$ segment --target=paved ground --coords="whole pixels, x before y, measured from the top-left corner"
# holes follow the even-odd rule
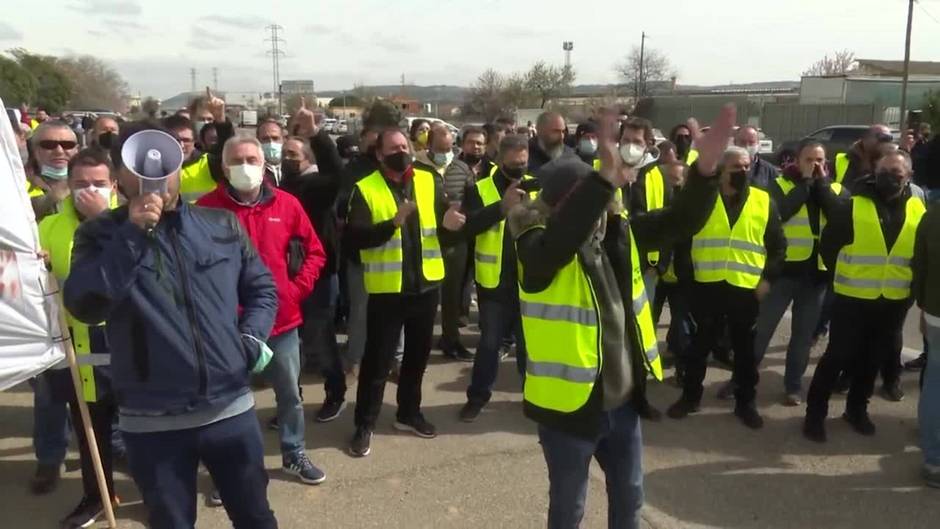
[[[871,412],[880,430],[875,438],[861,438],[838,419],[830,419],[830,443],[821,447],[803,440],[800,433],[801,408],[786,408],[778,404],[782,385],[782,343],[789,333],[780,330],[763,368],[759,401],[768,423],[762,432],[747,431],[731,417],[729,405],[714,398],[718,383],[728,377],[728,371],[710,368],[704,412],[683,422],[644,423],[646,487],[645,525],[652,528],[895,528],[914,529],[940,528],[940,492],[923,488],[918,477],[920,454],[916,444],[916,377],[906,373],[903,384],[909,398],[897,405],[875,398]],[[493,404],[477,423],[468,426],[455,420],[469,377],[469,365],[445,362],[436,352],[425,382],[425,414],[442,432],[435,441],[396,433],[391,427],[393,408],[385,407],[369,458],[352,460],[344,451],[352,430],[351,409],[333,424],[306,424],[311,457],[328,472],[328,481],[315,488],[288,481],[277,469],[280,463],[275,432],[266,432],[267,464],[271,471],[270,498],[282,527],[382,528],[537,528],[545,525],[547,477],[532,423],[522,417],[518,384],[511,359],[504,364]],[[31,497],[25,488],[34,467],[30,442],[31,394],[25,385],[0,396],[0,528],[49,528],[75,504],[81,492],[75,452],[70,454],[69,469],[59,489],[48,497]],[[125,504],[118,512],[119,527],[143,528],[144,513],[132,481],[122,473],[115,480]],[[584,528],[606,528],[606,504],[602,472],[593,467]],[[200,507],[198,528],[229,528],[223,510]],[[653,387],[651,400],[663,410],[679,395],[669,381]],[[316,411],[323,391],[313,378],[304,380],[310,416]],[[273,415],[273,394],[267,390],[258,392],[258,415],[264,420]],[[907,326],[906,347],[921,348],[913,316]],[[836,397],[832,412],[841,412],[843,397]],[[395,402],[392,385],[385,403]]]

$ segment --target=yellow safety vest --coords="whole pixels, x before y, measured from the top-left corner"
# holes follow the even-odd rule
[[[475,280],[481,287],[490,289],[495,288],[499,285],[502,267],[502,255],[505,226],[505,218],[475,237]],[[491,176],[478,181],[475,185],[485,207],[500,202],[502,198],[495,184],[494,180]],[[537,195],[536,191],[529,194],[530,199],[534,200]],[[525,175],[522,180],[532,180],[533,176]]]
[[[686,156],[685,164],[689,166],[697,160],[699,156],[699,151],[696,149],[690,149]]]
[[[415,169],[413,179],[415,200],[420,227],[421,265],[424,278],[428,281],[438,281],[444,278],[444,268],[440,244],[437,235],[437,222],[435,204],[436,197],[434,176],[429,172]],[[390,239],[383,245],[373,248],[361,249],[360,254],[364,269],[365,290],[370,294],[391,293],[402,293],[402,277],[403,257],[401,228],[398,226]],[[357,186],[371,213],[374,225],[394,218],[397,213],[398,205],[384,177],[377,170],[359,182]]]
[[[208,154],[203,154],[194,162],[188,165],[184,165],[180,174],[180,195],[185,202],[194,203],[204,195],[213,191],[217,187],[217,183],[212,177],[209,167],[208,158]]]
[[[622,188],[618,188],[615,192],[615,197],[617,201],[622,207],[624,210],[628,209],[628,205],[624,203],[623,196]],[[596,159],[592,161],[592,166],[595,171],[599,171],[600,169],[601,163],[600,159]]]
[[[47,216],[40,223],[38,228],[41,248],[49,254],[52,271],[61,286],[67,280],[70,269],[74,233],[81,222],[71,197],[62,201],[60,213]],[[93,367],[110,365],[110,354],[92,351],[89,326],[74,318],[67,312],[66,316],[82,382],[83,399],[88,402],[96,402],[98,397]],[[116,197],[112,196],[111,208],[116,207]]]
[[[701,230],[693,236],[691,252],[695,282],[712,283],[724,281],[734,286],[747,289],[755,289],[759,283],[766,261],[766,249],[764,245],[764,237],[770,213],[770,199],[768,193],[755,187],[750,187],[748,197],[735,224],[731,226],[721,196],[717,197],[709,219]]]
[[[905,222],[892,248],[888,251],[874,201],[869,198],[855,195],[852,199],[853,242],[843,247],[838,254],[834,277],[833,288],[836,293],[857,299],[872,300],[882,297],[891,300],[903,300],[910,297],[913,273],[911,268],[916,230],[926,210],[921,199],[910,197],[906,202]]]
[[[819,215],[819,233],[815,234],[812,231],[807,207],[805,203],[796,214],[784,223],[783,228],[787,241],[786,262],[803,262],[811,256],[814,245],[818,244],[820,236],[827,223],[826,215],[820,210]],[[777,184],[786,197],[797,185],[780,175],[776,180]],[[817,268],[823,272],[827,269],[820,255],[817,255]],[[831,188],[836,195],[840,194],[843,186],[838,183],[832,183]]]
[[[835,156],[835,161],[834,161],[836,176],[835,182],[841,184],[843,181],[849,167],[850,163],[847,153],[840,153]]]
[[[30,198],[42,197],[46,192],[40,187],[27,180],[26,185],[27,191]]]
[[[651,170],[646,173],[645,182],[645,196],[647,208],[647,212],[662,209],[665,204],[665,180],[660,168],[657,164]],[[651,251],[646,254],[649,265],[654,267],[658,265],[660,256],[660,251]]]

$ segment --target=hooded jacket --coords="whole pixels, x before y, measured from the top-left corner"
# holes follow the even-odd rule
[[[271,336],[276,336],[300,326],[303,320],[300,307],[302,302],[311,292],[325,262],[325,254],[322,246],[300,203],[291,194],[263,184],[260,199],[253,205],[241,203],[235,198],[234,191],[229,185],[220,185],[212,192],[200,198],[197,204],[204,207],[224,209],[233,213],[238,219],[247,235],[257,249],[261,259],[271,272],[277,287],[278,308]],[[288,277],[288,257],[291,240],[297,238],[304,249],[304,261],[295,277]]]
[[[508,226],[514,236],[522,272],[519,286],[529,292],[538,292],[548,287],[559,270],[576,257],[590,277],[614,277],[613,283],[604,280],[604,288],[594,287],[602,322],[612,314],[623,314],[627,321],[632,321],[632,284],[633,264],[630,259],[630,233],[636,237],[638,246],[648,246],[659,240],[666,244],[681,238],[689,237],[705,224],[716,195],[714,180],[702,178],[693,164],[686,189],[671,207],[625,217],[619,213],[619,203],[613,200],[615,189],[595,172],[578,160],[586,176],[576,178],[558,173],[570,171],[571,163],[552,164],[544,172],[545,186],[554,178],[569,180],[566,199],[552,207],[543,198],[546,191],[535,201],[522,204],[509,213]],[[604,404],[603,387],[622,387],[626,383],[632,387],[632,399],[642,398],[641,379],[646,377],[644,357],[634,325],[623,325],[623,342],[602,342],[603,368],[588,400],[582,408],[569,414],[540,408],[525,401],[524,410],[527,417],[543,425],[583,437],[593,437],[599,431]],[[600,256],[586,255],[589,239],[595,232],[598,219],[607,214],[607,222]],[[632,381],[609,381],[603,377],[617,377],[629,372]],[[627,369],[610,369],[619,365]]]

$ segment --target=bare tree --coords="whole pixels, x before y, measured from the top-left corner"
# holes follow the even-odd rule
[[[64,73],[71,82],[72,93],[68,104],[75,109],[125,111],[128,87],[121,75],[109,65],[100,59],[87,55],[64,57],[56,60],[56,67]]]
[[[506,80],[503,75],[491,68],[482,73],[471,87],[469,95],[462,111],[463,115],[476,115],[483,116],[488,122],[508,111],[505,93]]]
[[[548,65],[543,61],[538,61],[525,75],[525,89],[539,98],[539,108],[543,108],[550,100],[560,95],[571,86],[575,78],[575,73],[570,66],[559,67]]]
[[[149,118],[155,118],[160,108],[160,102],[152,97],[147,97],[142,101],[140,110]]]
[[[848,50],[836,51],[831,57],[827,54],[803,72],[802,76],[816,76],[839,75],[843,74],[851,70],[856,61],[855,53]]]
[[[676,72],[665,54],[653,48],[646,47],[641,62],[641,52],[640,47],[634,46],[622,62],[615,66],[615,70],[626,85],[634,90],[639,97],[647,96],[650,82],[658,82],[667,81],[671,78],[676,76]]]

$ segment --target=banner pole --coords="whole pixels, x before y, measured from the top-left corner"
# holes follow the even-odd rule
[[[107,487],[107,483],[99,451],[95,434],[92,427],[89,410],[82,391],[82,383],[71,337],[69,331],[69,337],[63,342],[82,423],[81,428],[83,428],[92,462],[105,515],[110,529],[116,529],[117,525],[115,519],[111,494]],[[55,298],[58,305],[58,316],[60,331],[64,334],[68,332],[69,328],[61,291],[56,277],[50,273],[49,282],[52,289],[56,293]]]

